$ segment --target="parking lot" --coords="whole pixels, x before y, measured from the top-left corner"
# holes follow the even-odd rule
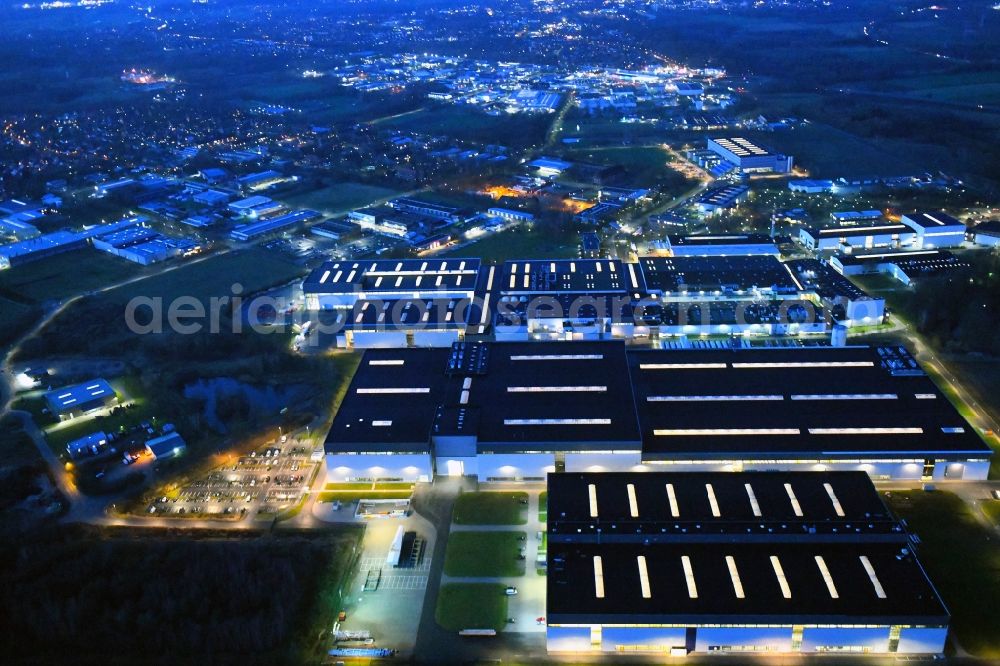
[[[297,504],[309,488],[310,481],[319,464],[311,461],[312,448],[296,440],[273,444],[236,459],[202,478],[158,498],[147,506],[146,512],[150,514],[180,516],[187,515],[240,518],[245,516],[272,515]]]

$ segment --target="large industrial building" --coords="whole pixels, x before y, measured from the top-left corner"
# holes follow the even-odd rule
[[[117,394],[106,380],[99,378],[79,384],[52,390],[42,395],[50,412],[61,420],[70,419],[94,410],[117,404]]]
[[[482,265],[478,259],[327,261],[302,283],[308,309],[318,311],[323,330],[334,333],[335,345],[350,347],[448,346],[467,335],[488,336],[504,341],[555,340],[648,339],[714,334],[739,336],[825,334],[836,322],[846,326],[869,325],[883,318],[884,299],[870,297],[828,266],[815,262],[784,262],[769,254],[712,254],[718,248],[760,248],[756,238],[738,239],[720,238],[720,245],[688,243],[679,237],[677,248],[706,247],[709,256],[642,257],[637,264],[608,259],[510,260],[499,266]]]
[[[728,163],[733,165],[742,173],[787,173],[792,170],[793,160],[792,156],[773,153],[745,138],[736,137],[732,138],[711,138],[707,140],[707,149],[715,153]]]
[[[712,235],[682,235],[668,234],[665,239],[664,248],[671,256],[721,256],[744,255],[770,255],[778,257],[780,253],[774,239],[764,234],[752,234]]]
[[[393,479],[426,480],[436,475],[474,475],[482,481],[537,481],[550,472],[666,470],[702,471],[861,470],[878,479],[985,479],[991,451],[902,347],[741,348],[709,350],[633,349],[620,342],[460,343],[445,349],[369,349],[364,355],[325,443],[329,481]]]
[[[648,653],[683,656],[690,653],[783,654],[860,654],[935,655],[943,652],[949,621],[948,611],[912,551],[906,534],[883,504],[870,480],[862,472],[772,472],[768,473],[650,473],[554,474],[548,476],[547,647],[550,653]]]
[[[836,225],[811,228],[802,227],[799,231],[798,241],[809,250],[817,252],[840,252],[849,253],[855,250],[870,250],[875,248],[888,249],[897,249],[914,245],[917,239],[917,231],[904,223],[886,223],[862,224],[847,226]]]
[[[961,246],[965,242],[967,229],[965,224],[947,214],[935,211],[936,212],[919,212],[902,215],[901,223],[913,229],[916,233],[915,244],[917,248],[929,249],[955,247]]]

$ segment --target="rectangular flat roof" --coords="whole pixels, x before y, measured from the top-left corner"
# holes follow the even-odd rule
[[[305,293],[337,294],[357,292],[374,293],[402,293],[444,291],[462,291],[473,292],[478,278],[480,259],[450,259],[353,260],[328,261],[311,273],[303,282],[303,289]]]
[[[639,264],[647,289],[653,291],[669,292],[726,291],[749,290],[754,288],[794,294],[802,288],[789,271],[775,256],[767,255],[735,256],[691,256],[669,257],[641,257]]]
[[[112,399],[116,395],[114,390],[107,381],[101,378],[96,378],[86,382],[53,390],[44,394],[44,398],[52,409],[59,412],[75,409],[81,405],[100,400]]]
[[[546,612],[549,624],[729,624],[814,624],[914,624],[947,622],[948,611],[912,554],[902,555],[900,544],[876,542],[719,543],[600,543],[550,543],[548,549]]]
[[[903,347],[806,347],[714,350],[633,350],[628,355],[643,438],[643,459],[735,459],[801,456],[828,458],[878,454],[922,459],[929,455],[968,454],[991,455],[987,446]]]
[[[832,225],[805,229],[814,237],[847,237],[909,233],[914,233],[913,229],[905,224],[897,223],[882,223],[880,224],[862,224],[850,226],[842,226]]]
[[[960,227],[964,230],[966,225],[957,219],[945,213],[938,211],[930,212],[918,212],[904,214],[903,218],[923,228],[950,227]]]
[[[740,158],[753,157],[761,157],[773,154],[766,149],[759,146],[747,139],[740,137],[732,137],[730,138],[713,138],[709,140]]]
[[[514,293],[549,293],[572,292],[605,293],[624,293],[629,287],[626,277],[628,275],[621,261],[612,259],[576,259],[574,260],[512,260],[504,263],[499,287],[502,291]]]
[[[475,375],[455,374],[450,377],[445,399],[446,405],[480,408],[477,432],[479,452],[500,452],[530,450],[564,450],[569,443],[575,449],[639,448],[639,435],[625,359],[626,351],[624,343],[557,342],[542,344],[528,343],[493,343],[488,346],[488,359]]]
[[[420,349],[370,349],[365,351],[336,415],[325,445],[327,453],[408,452],[429,451],[430,430],[436,408],[443,400],[446,381],[444,371],[451,349],[424,348]]]
[[[902,541],[902,532],[882,502],[869,476],[864,472],[771,472],[759,473],[646,471],[550,474],[548,478],[548,527],[551,541],[639,540],[668,541],[721,538],[772,539],[779,537],[841,536],[848,539],[888,535]]]
[[[667,238],[670,246],[704,246],[753,245],[764,244],[773,245],[775,240],[764,234],[741,234],[719,235],[682,235],[668,234]]]

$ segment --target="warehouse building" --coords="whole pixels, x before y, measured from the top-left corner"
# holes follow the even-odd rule
[[[106,380],[99,378],[86,382],[46,392],[43,396],[50,413],[61,420],[67,420],[94,410],[117,404],[118,398],[114,390]]]
[[[444,349],[367,349],[326,442],[329,480],[400,479],[410,481],[434,475],[474,475],[482,481],[537,480],[552,471],[708,471],[833,470],[863,471],[879,479],[986,479],[991,452],[909,354],[900,347],[840,347],[632,350],[619,341],[505,343],[461,342]]]
[[[748,199],[750,190],[746,185],[725,185],[709,189],[694,199],[693,205],[702,215],[710,216],[727,209],[736,207]]]
[[[938,248],[959,247],[965,242],[967,229],[966,224],[944,213],[936,211],[932,212],[919,212],[902,215],[901,222],[915,231],[917,236],[915,244],[918,249],[931,249]]]
[[[849,226],[827,226],[811,228],[802,227],[799,231],[798,241],[808,249],[815,252],[851,252],[855,250],[868,250],[876,248],[896,249],[913,246],[917,239],[917,233],[910,226],[899,223],[886,223],[882,224],[860,224]]]
[[[671,256],[718,256],[771,255],[777,257],[780,253],[774,239],[763,234],[703,235],[682,235],[668,234],[665,240],[665,249]]]
[[[915,278],[928,277],[955,270],[971,268],[971,264],[957,257],[947,250],[929,250],[889,252],[868,252],[856,254],[837,254],[830,258],[830,265],[844,275],[858,275],[870,273],[884,273],[898,280],[905,285],[910,285]]]
[[[271,218],[235,227],[230,233],[230,237],[234,240],[246,242],[277,233],[284,232],[291,228],[320,218],[321,214],[313,210],[305,209],[281,215]]]
[[[547,647],[551,653],[647,653],[670,655],[720,653],[749,655],[812,654],[862,654],[935,655],[943,652],[949,621],[948,611],[912,551],[906,535],[882,503],[870,480],[862,473],[772,472],[751,474],[671,473],[554,474],[548,478]]]
[[[1000,246],[1000,221],[987,221],[975,226],[972,232],[975,244],[978,246],[992,247],[994,248]]]
[[[707,143],[707,149],[717,154],[726,162],[735,166],[742,173],[788,173],[792,170],[793,162],[792,156],[777,154],[759,146],[744,138],[735,137],[733,138],[708,138]]]

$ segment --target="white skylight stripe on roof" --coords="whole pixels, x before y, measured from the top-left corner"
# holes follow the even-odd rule
[[[611,418],[528,418],[526,419],[504,419],[504,425],[513,426],[548,425],[611,425]]]
[[[526,274],[524,277],[523,282],[523,286],[525,289],[529,287],[530,283],[530,275]]]
[[[659,370],[682,369],[724,369],[727,367],[726,363],[640,363],[640,369],[645,370]]]
[[[693,599],[698,598],[698,591],[692,568],[690,557],[685,555],[681,559],[686,581],[689,597]]]
[[[593,386],[511,386],[506,389],[508,393],[556,393],[567,392],[571,393],[584,392],[607,392],[607,386],[599,386],[595,385]]]
[[[384,388],[358,388],[356,392],[359,394],[426,394],[430,392],[430,387],[386,387]]]
[[[849,428],[808,428],[809,434],[818,435],[876,435],[899,434],[919,434],[923,433],[923,428],[919,427],[853,427]]]
[[[380,276],[376,278],[374,285],[375,288],[379,288],[382,284],[383,278],[384,277]]]
[[[486,293],[482,305],[480,325],[484,327],[487,322],[489,317],[489,302],[491,297],[491,293]]]
[[[873,566],[867,556],[860,556],[860,560],[875,590],[877,597],[881,599],[886,599],[886,593],[877,576]]]
[[[531,354],[529,355],[512,355],[510,358],[511,361],[542,361],[565,360],[600,360],[604,358],[604,354]]]
[[[369,361],[369,366],[401,366],[405,364],[405,360],[399,359],[374,359]]]
[[[831,598],[836,599],[840,597],[836,587],[831,574],[822,556],[818,555],[814,558],[822,575]]]
[[[556,265],[554,262],[550,262],[549,271],[551,273],[555,273],[556,271]]]
[[[845,517],[845,513],[839,500],[833,489],[832,485],[828,483],[824,483],[824,487],[833,505],[836,514],[840,517]]]
[[[752,511],[755,517],[761,517],[762,515],[760,507],[751,484],[747,483],[745,487],[751,506]]]
[[[806,361],[802,362],[736,362],[732,363],[732,368],[747,369],[801,368],[845,367],[873,367],[875,362],[869,361]]]
[[[717,501],[712,484],[708,483],[705,486],[712,514],[715,518],[721,517],[721,513]]]
[[[792,487],[790,483],[785,483],[784,487],[789,498],[791,505],[796,516],[801,517],[803,516],[803,512]]]
[[[790,277],[795,284],[799,291],[803,291],[804,287],[797,278],[788,264],[783,264],[783,265]]]
[[[677,518],[680,516],[679,509],[673,484],[668,483],[666,486],[671,515],[672,517]]]
[[[599,514],[598,511],[597,495],[596,484],[588,484],[588,497],[589,501],[590,517],[597,518]]]
[[[653,434],[656,436],[742,436],[765,435],[796,435],[800,434],[800,430],[796,428],[733,428],[731,429],[722,428],[718,429],[654,429]]]
[[[493,288],[493,283],[495,270],[495,266],[491,266],[489,270],[487,283],[486,287],[487,291],[491,291]]]
[[[355,270],[352,270],[347,277],[346,281],[348,282],[352,282],[355,276],[356,272]]]
[[[338,270],[335,275],[333,279],[333,282],[338,282],[342,276],[343,272],[342,270]]]
[[[471,388],[472,381],[472,377],[470,376],[471,377],[466,377],[463,381],[463,389],[467,389]]]
[[[890,393],[883,393],[881,394],[794,394],[790,396],[790,400],[801,400],[805,401],[822,400],[893,400],[898,399],[898,395]]]
[[[392,425],[392,420],[372,420],[372,427],[388,427]]]
[[[651,598],[651,592],[650,583],[648,575],[647,565],[645,556],[637,556],[637,563],[640,580],[641,593],[643,598]]]
[[[571,262],[570,265],[570,271],[571,273],[575,273],[576,271],[576,264],[575,262]]]
[[[512,273],[509,280],[509,287],[510,289],[514,289],[516,285],[516,276]]]
[[[598,273],[602,272],[602,268],[600,262],[595,262],[596,273],[597,272]]]
[[[435,286],[437,287],[441,286],[441,285],[443,281],[443,277],[442,275],[438,275],[435,281]],[[418,279],[417,285],[419,286],[419,282],[420,278],[419,276]]]
[[[634,267],[634,264],[627,264],[630,276],[631,283],[632,289],[638,289],[639,287],[637,278]]]
[[[736,597],[740,599],[746,598],[734,556],[727,556],[725,558],[729,572]]]
[[[648,402],[714,402],[757,401],[783,401],[783,395],[773,395],[684,395],[650,396],[646,397]]]
[[[325,270],[319,282],[324,284],[329,277],[331,272],[330,270]]]
[[[469,390],[462,390],[460,397],[460,404],[468,404],[470,396]]]
[[[630,516],[634,518],[638,518],[639,514],[636,493],[634,484],[627,484],[627,493],[630,512]]]
[[[595,597],[601,599],[605,597],[603,566],[601,556],[594,556],[593,559],[594,579],[595,585]]]
[[[395,287],[400,287],[402,283],[403,279],[403,277],[401,276],[396,278]]]
[[[914,395],[916,399],[936,399],[938,395],[931,393],[918,393]]]
[[[789,599],[791,598],[791,591],[778,556],[770,555],[770,560],[780,588],[784,598]]]

